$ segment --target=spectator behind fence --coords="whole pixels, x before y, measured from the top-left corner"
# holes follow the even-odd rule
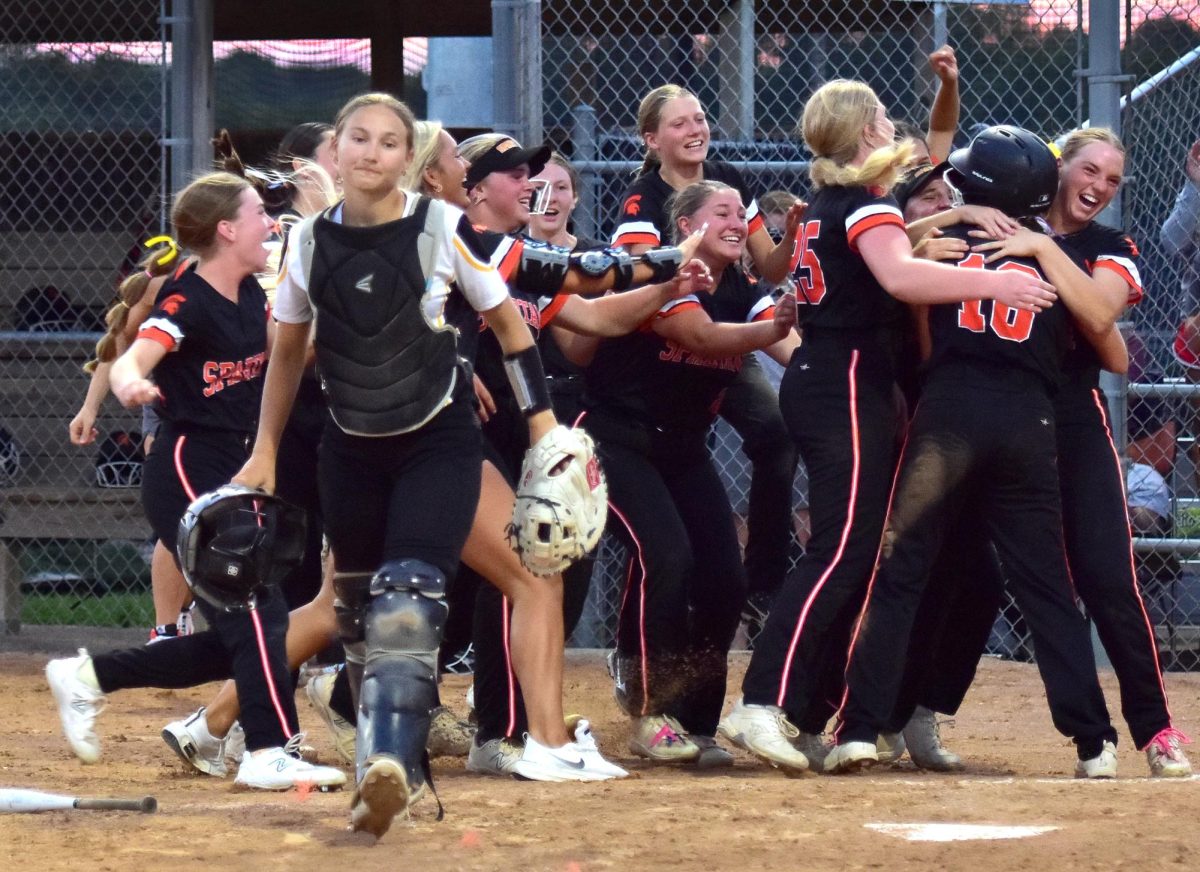
[[[1182,320],[1173,343],[1173,353],[1178,362],[1183,365],[1188,379],[1194,383],[1200,382],[1200,138],[1187,151],[1184,163],[1185,181],[1179,192],[1173,209],[1161,228],[1160,239],[1164,252],[1173,260],[1181,281],[1179,303]],[[1200,441],[1189,452],[1196,469],[1197,480],[1200,481]],[[1196,432],[1200,403],[1193,399],[1190,403],[1192,410],[1190,430]]]
[[[1168,401],[1147,397],[1131,400],[1128,427],[1130,441],[1126,452],[1130,462],[1127,473],[1127,501],[1131,528],[1135,536],[1150,537],[1168,537],[1174,534],[1171,490],[1168,481],[1175,462],[1178,425],[1172,415]],[[1177,558],[1170,553],[1140,552],[1135,550],[1135,565],[1138,581],[1150,603],[1159,602],[1163,591],[1180,577],[1181,567]]]

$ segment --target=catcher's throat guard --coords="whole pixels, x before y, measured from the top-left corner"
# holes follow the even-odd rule
[[[512,524],[509,529],[509,537],[524,566],[535,575],[548,576],[562,571],[594,549],[604,529],[607,516],[607,485],[596,455],[593,441],[585,431],[558,425],[527,451],[518,483]]]

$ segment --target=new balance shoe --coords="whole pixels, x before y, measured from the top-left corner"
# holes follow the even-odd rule
[[[789,774],[799,774],[810,770],[810,760],[794,743],[801,733],[789,720],[781,708],[769,705],[746,704],[740,697],[729,713],[719,722],[718,731],[737,746],[748,751],[760,760]]]
[[[491,775],[510,776],[515,774],[514,768],[522,753],[522,749],[505,738],[495,738],[479,744],[477,739],[473,741],[467,758],[466,769],[472,772]]]
[[[1117,773],[1117,764],[1116,747],[1113,742],[1105,741],[1099,754],[1091,758],[1077,761],[1075,771],[1075,778],[1098,779],[1115,778]]]
[[[819,773],[824,771],[825,761],[832,747],[824,735],[808,733],[800,731],[798,737],[794,740],[794,744],[808,759],[810,771]]]
[[[148,645],[153,644],[170,639],[176,638],[184,634],[179,632],[178,624],[174,623],[163,624],[152,627],[149,633],[149,637],[146,643]]]
[[[353,795],[351,805],[351,827],[354,831],[370,833],[378,839],[384,835],[397,815],[405,811],[425,792],[422,784],[415,792],[410,788],[405,771],[398,761],[389,756],[380,755],[368,759],[366,770]]]
[[[688,737],[699,747],[700,752],[695,762],[698,769],[702,770],[733,767],[734,763],[734,758],[731,752],[719,745],[714,736],[705,736],[692,733]]]
[[[188,636],[194,634],[196,630],[195,617],[194,618],[195,602],[193,599],[193,602],[181,610],[177,618],[175,626],[177,636]]]
[[[1152,777],[1189,777],[1192,773],[1192,768],[1188,758],[1181,748],[1181,744],[1189,744],[1191,740],[1176,728],[1170,727],[1159,732],[1151,741],[1145,750]]]
[[[475,731],[472,725],[457,718],[454,713],[444,706],[433,708],[427,744],[427,750],[431,758],[442,757],[466,757],[470,750]]]
[[[685,733],[678,721],[669,716],[660,714],[640,717],[634,720],[632,733],[629,743],[630,750],[636,755],[647,758],[654,762],[676,763],[696,761],[700,754],[700,749]]]
[[[95,680],[90,657],[85,648],[80,648],[77,657],[50,660],[45,669],[46,677],[57,705],[65,737],[76,756],[85,763],[93,763],[99,760],[101,753],[100,743],[95,731],[95,720],[107,703]]]
[[[588,780],[605,780],[628,777],[629,772],[605,759],[600,752],[589,722],[586,718],[576,717],[573,723],[574,746],[582,758],[585,764],[585,771],[598,776]]]
[[[187,718],[171,722],[164,727],[161,734],[164,741],[184,763],[204,774],[224,778],[227,774],[225,744],[224,740],[214,737],[209,731],[205,715],[206,709],[202,707]]]
[[[287,790],[303,786],[324,791],[341,788],[346,782],[346,775],[341,771],[331,767],[313,765],[292,754],[284,747],[276,747],[253,752],[247,751],[243,756],[235,781],[236,785],[247,788],[270,790]],[[289,746],[297,744],[294,737]]]
[[[922,769],[934,771],[957,771],[965,768],[962,759],[956,754],[946,749],[942,743],[936,712],[919,705],[902,731],[909,755],[915,765]]]
[[[886,765],[897,763],[902,759],[906,749],[906,742],[902,733],[879,733],[876,744],[877,754],[877,762]]]
[[[876,743],[853,741],[834,745],[830,750],[824,761],[823,772],[830,774],[844,774],[859,771],[880,762]]]
[[[336,752],[341,759],[348,764],[355,764],[356,736],[356,727],[344,718],[333,709],[330,703],[337,672],[314,675],[305,686],[305,693],[311,705],[330,731]]]

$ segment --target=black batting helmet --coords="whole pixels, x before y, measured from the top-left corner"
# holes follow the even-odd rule
[[[193,500],[180,520],[176,551],[185,580],[195,594],[216,607],[229,611],[253,608],[259,595],[269,587],[278,583],[301,562],[305,550],[306,518],[303,511],[277,497],[237,485],[227,485]]]
[[[987,128],[979,133],[967,147],[955,150],[948,159],[950,167],[945,174],[946,182],[959,192],[965,203],[993,207],[1015,218],[1042,213],[1051,205],[1058,187],[1058,164],[1048,145],[1033,133],[1014,126],[1001,125]]]

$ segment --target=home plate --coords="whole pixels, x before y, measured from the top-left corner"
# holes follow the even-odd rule
[[[1059,829],[1057,826],[1019,826],[931,823],[867,823],[865,827],[874,831],[911,841],[945,842],[975,840],[998,840],[1026,838],[1036,836]]]

